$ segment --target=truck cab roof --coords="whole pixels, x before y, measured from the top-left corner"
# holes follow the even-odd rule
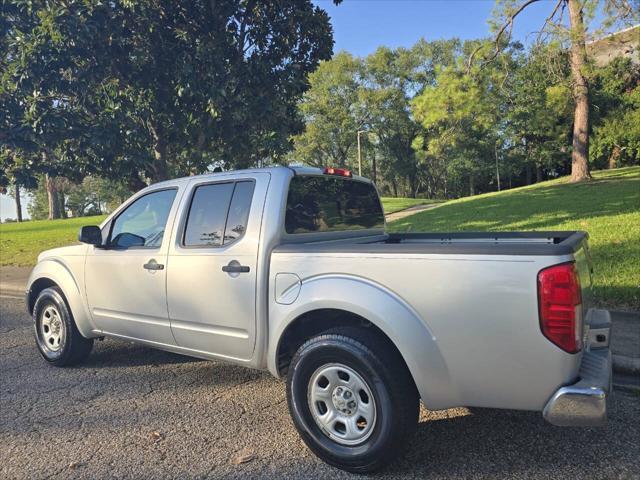
[[[145,190],[162,186],[166,186],[177,185],[193,179],[209,179],[213,180],[217,178],[231,176],[239,174],[244,174],[267,173],[274,175],[289,175],[293,172],[293,175],[316,175],[320,176],[326,174],[323,168],[304,166],[273,166],[269,167],[232,170],[206,173],[198,175],[181,177],[174,179],[167,180],[155,183],[144,189]],[[353,174],[347,178],[363,182],[372,183],[369,178]]]

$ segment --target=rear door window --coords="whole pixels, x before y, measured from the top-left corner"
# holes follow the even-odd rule
[[[236,184],[230,206],[225,228],[224,245],[237,241],[243,235],[246,229],[254,188],[254,182],[238,182]]]
[[[183,245],[189,247],[216,247],[230,244],[242,237],[246,229],[254,187],[254,181],[209,184],[196,187],[191,202],[184,232]]]
[[[384,228],[384,216],[377,192],[373,184],[354,180],[328,176],[309,176],[299,175],[292,178],[288,193],[285,223],[286,233],[290,234],[347,231],[376,228],[380,229]]]

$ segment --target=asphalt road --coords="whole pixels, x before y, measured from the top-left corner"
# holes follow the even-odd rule
[[[97,343],[87,363],[81,367],[61,369],[46,365],[34,347],[30,322],[20,299],[0,298],[0,478],[215,478],[226,477],[277,478],[346,478],[350,475],[323,464],[305,448],[288,417],[284,384],[263,373],[224,364],[195,360],[126,343],[108,340]],[[461,408],[438,412],[422,411],[418,433],[404,457],[375,478],[638,478],[640,474],[640,395],[627,390],[615,390],[611,400],[610,423],[604,429],[569,429],[549,426],[535,413]]]

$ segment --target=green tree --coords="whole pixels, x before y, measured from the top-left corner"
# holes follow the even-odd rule
[[[289,136],[302,128],[295,104],[308,85],[306,75],[331,55],[333,41],[327,13],[307,0],[274,0],[259,2],[252,0],[192,0],[181,2],[163,0],[106,2],[77,0],[62,2],[32,1],[3,4],[2,66],[0,110],[10,113],[3,122],[2,146],[27,150],[34,160],[34,173],[43,173],[49,193],[50,216],[57,216],[57,176],[79,181],[84,174],[96,173],[109,178],[127,178],[131,188],[141,188],[148,180],[159,181],[171,176],[203,172],[215,161],[233,167],[243,167],[281,155],[290,148]]]
[[[564,52],[553,46],[535,46],[525,55],[519,55],[515,66],[510,73],[507,88],[503,88],[505,104],[505,148],[509,161],[507,174],[512,175],[519,175],[525,170],[525,183],[531,183],[533,171],[537,182],[543,180],[545,171],[553,173],[563,173],[567,171],[565,158],[567,147],[571,137],[571,93],[564,81],[568,74],[568,61]]]
[[[5,193],[12,196],[16,205],[16,222],[23,222],[22,194],[22,190],[35,187],[37,183],[37,179],[33,176],[31,166],[27,158],[20,155],[20,152],[5,147],[0,149],[0,193]]]
[[[362,61],[345,52],[340,52],[332,59],[321,63],[317,70],[309,75],[310,88],[303,96],[299,109],[307,127],[303,132],[293,137],[295,151],[290,155],[290,160],[317,166],[331,165],[352,167],[357,141],[357,131],[363,129],[368,119],[362,100],[363,91],[360,79],[363,73]]]
[[[69,186],[66,197],[66,206],[73,217],[96,215],[109,213],[128,198],[133,192],[130,190],[121,182],[110,180],[95,176],[90,175],[85,177],[81,183],[73,184]]]
[[[603,24],[607,27],[625,22],[637,22],[637,10],[630,0],[606,0],[602,3],[598,0],[558,0],[553,5],[549,15],[540,29],[539,38],[551,39],[568,45],[571,74],[571,84],[574,106],[571,159],[571,179],[575,182],[590,179],[588,159],[589,155],[590,112],[589,91],[589,65],[586,48],[588,38],[587,31],[590,23],[593,19],[598,6],[602,4],[605,17]],[[531,5],[541,0],[496,0],[495,25],[497,30],[494,51],[486,56],[483,64],[496,58],[499,52],[508,42],[516,18]],[[484,48],[480,46],[470,55],[469,62],[470,68],[477,53]],[[568,27],[563,18],[566,9],[568,12]]]
[[[63,177],[58,177],[58,207],[63,217],[71,216],[78,217],[110,213],[133,193],[123,181],[110,180],[92,175],[88,175],[79,183],[70,181]],[[48,197],[44,181],[41,179],[37,187],[30,189],[31,199],[28,208],[29,213],[32,219],[47,219],[49,210]]]
[[[592,138],[592,147],[590,151],[590,163],[596,168],[614,168],[640,162],[640,66],[632,64],[630,59],[617,58],[604,67],[595,70],[593,76],[593,83],[595,90],[593,97],[593,108],[594,126]]]
[[[495,152],[498,144],[502,143],[501,136],[504,132],[503,97],[505,78],[501,71],[493,65],[482,68],[474,65],[469,73],[460,58],[456,65],[438,69],[433,84],[426,87],[412,102],[413,115],[422,125],[425,130],[423,137],[414,143],[414,147],[421,149],[424,155],[447,158],[448,176],[459,184],[464,177],[470,194],[475,194],[481,185],[493,176]],[[502,52],[501,57],[503,62],[511,62],[510,53]],[[473,47],[474,43],[466,42],[463,50],[468,51]]]
[[[422,128],[411,115],[410,100],[434,80],[437,65],[451,64],[460,50],[460,41],[454,40],[428,42],[421,40],[411,48],[390,49],[382,47],[366,58],[358,59],[345,52],[338,53],[332,60],[322,63],[318,70],[310,75],[311,89],[304,95],[300,109],[306,124],[305,132],[294,137],[295,150],[290,156],[290,161],[300,161],[317,166],[330,165],[357,166],[357,141],[360,136],[363,168],[374,178],[379,187],[396,195],[400,194],[414,196],[431,181],[434,176],[424,163],[420,164],[412,145]]]
[[[80,179],[84,165],[73,146],[79,137],[86,132],[86,115],[81,100],[90,90],[87,80],[77,74],[85,58],[90,57],[91,25],[81,26],[90,7],[84,6],[71,11],[69,7],[55,3],[35,2],[2,3],[2,59],[2,74],[0,78],[0,110],[5,134],[0,137],[0,150],[9,154],[3,156],[3,163],[0,168],[8,169],[8,157],[19,158],[24,175],[33,178],[40,173],[48,195],[49,218],[59,218],[64,211],[60,206],[57,178],[63,176]]]
[[[398,181],[406,181],[408,196],[415,197],[420,189],[422,177],[412,144],[421,129],[411,116],[409,109],[409,102],[415,88],[420,88],[416,83],[417,71],[422,64],[417,48],[392,50],[382,47],[365,59],[366,73],[364,77],[365,92],[362,98],[369,116],[367,128],[374,132],[377,138],[376,150],[381,154],[380,168],[384,178],[391,182],[393,191],[397,195]],[[420,70],[421,81],[425,81],[425,72]]]

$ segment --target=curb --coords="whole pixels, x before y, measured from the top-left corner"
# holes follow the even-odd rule
[[[27,283],[34,266],[0,266],[0,295],[24,298]]]
[[[612,356],[613,368],[613,372],[633,375],[640,375],[640,358],[629,357],[622,355],[615,354]]]
[[[4,284],[0,283],[0,295],[24,298],[26,287],[17,285],[9,284]]]
[[[613,378],[613,385],[614,389],[624,390],[631,393],[640,393],[640,376],[634,375],[630,375],[622,373],[617,373]]]

